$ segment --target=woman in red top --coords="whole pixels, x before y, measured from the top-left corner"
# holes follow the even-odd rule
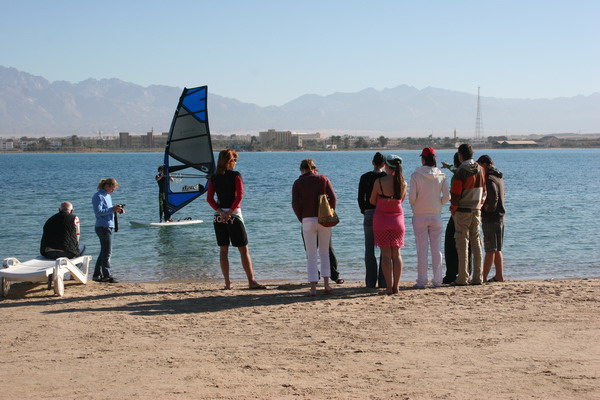
[[[318,213],[319,195],[326,193],[331,207],[336,208],[336,196],[331,183],[327,177],[320,175],[312,159],[306,159],[301,162],[300,169],[302,175],[294,182],[292,190],[292,207],[298,219],[301,223],[307,258],[307,267],[308,279],[311,286],[308,295],[312,297],[316,296],[316,286],[319,280],[319,273],[323,277],[325,294],[332,294],[332,289],[328,281],[331,275],[331,268],[329,256],[329,245],[331,237],[331,227],[322,226],[318,222]],[[317,264],[320,258],[320,272]]]
[[[238,154],[235,150],[226,149],[219,153],[216,172],[209,181],[207,191],[207,200],[209,204],[216,212],[214,216],[214,226],[217,242],[220,247],[220,265],[225,281],[225,290],[231,290],[231,283],[229,275],[229,266],[228,253],[230,244],[239,249],[241,261],[248,280],[249,289],[262,289],[266,287],[259,284],[255,279],[248,247],[248,241],[240,206],[243,196],[243,183],[240,173],[233,170],[237,161]],[[213,198],[216,192],[218,201]]]

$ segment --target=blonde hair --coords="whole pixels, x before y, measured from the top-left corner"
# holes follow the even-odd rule
[[[104,187],[108,185],[108,186],[116,188],[119,186],[117,181],[115,180],[117,179],[110,177],[112,178],[104,178],[100,179],[97,189],[104,189]]]

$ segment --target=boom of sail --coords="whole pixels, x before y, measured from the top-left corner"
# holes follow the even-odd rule
[[[215,171],[215,165],[209,128],[207,109],[207,85],[195,88],[184,88],[177,107],[170,129],[164,156],[166,195],[166,209],[172,214],[181,209],[204,193],[209,179]]]

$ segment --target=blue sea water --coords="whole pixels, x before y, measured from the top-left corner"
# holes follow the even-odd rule
[[[94,230],[95,219],[90,201],[100,178],[113,176],[120,182],[120,188],[112,195],[114,203],[127,203],[126,212],[120,219],[121,230],[114,235],[112,264],[115,275],[124,282],[221,278],[218,250],[211,221],[213,212],[203,196],[174,216],[179,218],[192,217],[207,221],[201,225],[153,228],[133,228],[128,221],[150,221],[158,219],[156,167],[162,163],[162,153],[114,153],[0,154],[0,163],[4,176],[2,187],[4,212],[0,215],[0,258],[11,257],[26,260],[38,255],[42,226],[62,201],[71,201],[81,221],[81,239],[87,246],[87,253],[96,258],[100,248]],[[600,214],[600,149],[525,149],[521,150],[485,150],[504,174],[506,191],[505,246],[504,250],[506,277],[510,279],[538,279],[600,276],[599,218]],[[313,157],[321,173],[331,179],[339,199],[337,209],[341,222],[334,228],[333,241],[342,278],[353,280],[364,280],[362,216],[356,203],[359,176],[370,169],[374,151],[341,151],[337,152],[298,152],[240,153],[237,168],[243,176],[246,191],[242,207],[249,237],[249,244],[257,279],[264,280],[306,281],[305,256],[300,235],[300,226],[291,208],[291,186],[299,174],[300,160]],[[404,263],[403,280],[416,280],[416,257],[410,207],[406,200],[406,246],[401,250]],[[407,180],[420,162],[418,151],[395,150],[404,160],[404,174]],[[245,280],[236,249],[230,248],[232,279]],[[438,151],[438,161],[452,161],[453,150]],[[448,207],[444,207],[444,225],[449,217]],[[477,150],[475,157],[485,153]]]

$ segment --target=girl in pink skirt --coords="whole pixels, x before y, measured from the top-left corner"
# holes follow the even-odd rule
[[[384,293],[389,295],[399,293],[399,283],[402,271],[402,261],[399,248],[404,246],[404,239],[405,227],[402,203],[406,195],[407,185],[402,173],[402,159],[396,155],[387,155],[385,166],[387,175],[377,180],[374,184],[370,199],[371,203],[376,205],[373,221],[375,244],[381,248],[382,266],[387,286]]]

